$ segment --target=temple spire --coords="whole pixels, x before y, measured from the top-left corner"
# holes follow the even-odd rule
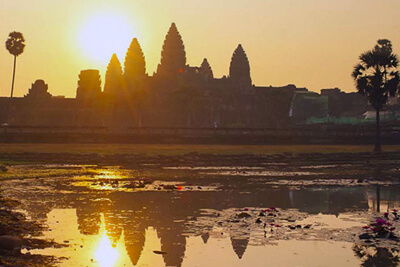
[[[105,77],[104,93],[111,96],[115,96],[120,94],[123,86],[123,82],[122,69],[120,62],[117,57],[116,54],[113,54],[108,65]]]
[[[214,78],[212,69],[209,63],[205,57],[199,69],[199,71],[203,76],[206,80],[210,80]]]
[[[182,72],[186,64],[186,57],[185,48],[181,37],[175,24],[173,22],[167,34],[162,48],[161,59],[161,63],[158,65],[157,74],[168,75],[172,75],[177,74]]]
[[[250,73],[250,68],[249,61],[245,52],[241,44],[239,44],[233,54],[230,66],[230,73],[229,77],[234,83],[239,85],[242,86],[251,86],[252,84]]]
[[[138,41],[137,38],[134,38],[131,43],[127,51],[125,59],[124,68],[124,78],[126,82],[127,86],[130,91],[135,90],[139,83],[143,80],[146,75],[145,57]]]

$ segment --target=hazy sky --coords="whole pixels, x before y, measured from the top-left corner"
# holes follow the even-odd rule
[[[91,68],[100,69],[103,75],[110,55],[104,53],[107,45],[116,47],[119,58],[123,64],[125,51],[133,37],[137,37],[144,51],[148,73],[152,74],[159,62],[162,44],[171,22],[176,23],[185,43],[188,65],[199,65],[205,57],[209,60],[216,77],[227,75],[232,54],[238,43],[242,44],[250,60],[251,72],[254,85],[281,86],[291,83],[318,92],[322,88],[338,87],[346,91],[355,91],[350,75],[360,53],[373,47],[377,39],[386,38],[392,41],[395,53],[400,53],[400,24],[399,18],[400,0],[204,0],[200,1],[190,0],[4,0],[0,0],[0,40],[3,44],[0,54],[0,96],[9,95],[13,59],[3,45],[10,31],[22,31],[26,40],[26,50],[18,59],[15,96],[25,95],[35,79],[45,79],[51,94],[75,97],[79,70]],[[121,31],[114,31],[113,26],[120,27]]]

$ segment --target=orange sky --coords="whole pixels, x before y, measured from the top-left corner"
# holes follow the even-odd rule
[[[280,86],[292,83],[318,92],[321,88],[338,87],[346,91],[355,91],[350,75],[360,53],[373,47],[377,39],[386,38],[392,41],[395,52],[400,53],[400,26],[399,19],[400,1],[394,0],[213,0],[192,1],[163,0],[34,0],[0,0],[0,41],[4,43],[10,31],[19,31],[24,34],[26,41],[26,50],[18,59],[16,79],[15,96],[25,95],[35,79],[44,79],[49,85],[50,94],[75,97],[79,70],[90,68],[100,69],[103,75],[110,55],[102,55],[90,48],[93,43],[109,43],[116,46],[121,51],[116,51],[121,61],[132,37],[138,37],[145,54],[148,73],[152,74],[160,60],[161,47],[166,33],[171,23],[175,22],[182,36],[186,49],[188,64],[199,65],[204,57],[208,59],[217,78],[228,74],[231,55],[238,43],[242,44],[250,60],[251,72],[254,84]],[[0,51],[0,96],[9,95],[12,69],[12,57],[4,47]],[[110,24],[110,17],[123,26],[123,36],[110,37],[103,31],[97,33],[89,29],[92,22]],[[93,33],[88,40],[82,40],[87,31]],[[107,22],[99,22],[99,17],[104,17]]]

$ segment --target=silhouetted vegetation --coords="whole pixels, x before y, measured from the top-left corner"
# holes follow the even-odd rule
[[[379,152],[381,151],[380,128],[380,121],[379,112],[387,102],[389,97],[394,97],[398,91],[399,82],[398,61],[397,55],[392,52],[392,45],[390,41],[385,39],[380,39],[372,50],[365,52],[359,56],[360,61],[354,68],[352,76],[356,82],[356,87],[359,93],[367,96],[371,105],[376,111],[376,139],[374,151]]]
[[[12,77],[11,90],[10,97],[12,100],[13,96],[14,86],[16,67],[16,61],[17,57],[23,53],[25,46],[25,40],[22,34],[22,33],[13,31],[15,32],[10,33],[6,41],[6,48],[14,57],[13,72]],[[9,118],[11,110],[11,101],[9,104],[7,119],[8,123],[10,123],[10,118]]]
[[[15,32],[10,33],[6,42],[6,49],[10,52],[8,53],[12,54],[14,57],[13,78],[12,79],[11,93],[10,97],[12,98],[13,96],[14,82],[16,67],[16,58],[23,53],[25,46],[25,40],[22,34],[22,33],[13,31]]]

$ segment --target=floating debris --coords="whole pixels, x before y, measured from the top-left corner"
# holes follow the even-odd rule
[[[167,252],[154,250],[153,253],[163,255],[167,254]]]

